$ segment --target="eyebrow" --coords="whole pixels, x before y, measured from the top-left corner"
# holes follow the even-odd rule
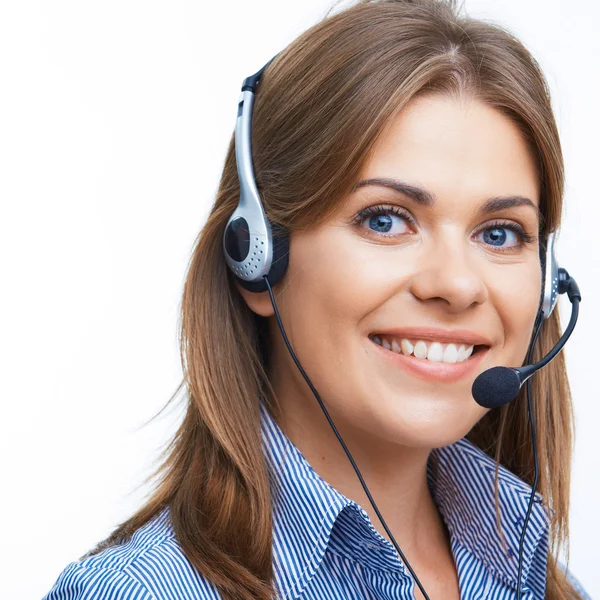
[[[409,197],[419,204],[426,207],[434,207],[436,200],[435,196],[427,190],[393,178],[370,178],[359,182],[355,187],[353,191],[366,186],[382,186],[392,189]],[[477,212],[479,216],[505,209],[520,206],[530,206],[535,210],[539,221],[542,222],[543,218],[541,212],[534,202],[528,198],[518,195],[511,196],[497,196],[486,199],[484,203],[480,206]]]

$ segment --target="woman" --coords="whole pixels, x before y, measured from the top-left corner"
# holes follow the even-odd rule
[[[476,375],[496,365],[522,365],[531,344],[535,363],[555,345],[561,333],[558,310],[543,322],[537,343],[531,343],[540,304],[544,242],[560,224],[564,176],[560,142],[543,74],[523,45],[501,28],[462,16],[451,1],[362,1],[312,27],[275,58],[263,73],[252,116],[252,163],[264,210],[273,225],[289,232],[288,265],[282,280],[266,291],[250,291],[231,275],[224,259],[222,234],[241,197],[232,139],[216,200],[196,245],[183,295],[181,348],[188,402],[187,414],[160,468],[156,492],[141,509],[87,555],[65,569],[46,599],[137,598],[370,598],[516,598],[539,599],[589,598],[576,580],[555,557],[568,535],[569,489],[572,437],[572,406],[562,353],[531,379],[540,475],[518,567],[519,542],[534,480],[534,463],[524,387],[513,401],[493,410],[478,405],[470,392]],[[283,340],[277,321],[279,316],[295,353],[354,458],[385,521],[385,527]]]

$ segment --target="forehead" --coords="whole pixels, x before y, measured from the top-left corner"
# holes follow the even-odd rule
[[[503,113],[475,99],[438,96],[417,97],[393,119],[377,141],[362,169],[360,179],[384,177],[401,179],[429,190],[438,201],[438,206],[443,207],[446,201],[456,206],[456,199],[478,201],[493,196],[519,195],[530,199],[539,207],[539,177],[535,160],[518,127]]]

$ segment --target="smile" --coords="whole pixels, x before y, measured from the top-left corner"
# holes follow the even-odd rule
[[[485,345],[472,345],[453,343],[444,344],[427,340],[412,340],[404,338],[400,339],[381,335],[370,335],[369,339],[377,349],[382,357],[394,365],[421,379],[448,382],[453,382],[472,374],[486,355],[490,347]]]

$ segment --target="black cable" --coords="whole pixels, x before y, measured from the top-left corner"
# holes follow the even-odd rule
[[[296,365],[306,381],[317,400],[336,436],[342,446],[352,465],[363,488],[380,521],[405,565],[406,565],[426,600],[430,600],[414,571],[405,557],[390,531],[367,487],[361,474],[351,454],[334,424],[320,397],[296,357],[285,333],[275,301],[271,286],[266,275],[262,276],[266,283],[277,320],[278,324],[287,347]]]
[[[532,446],[534,459],[534,480],[526,514],[520,539],[517,587],[517,600],[521,600],[521,581],[523,561],[524,542],[526,531],[530,516],[537,487],[538,479],[538,460],[535,428],[533,414],[531,399],[531,376],[526,380],[526,387],[528,407],[528,412],[531,431]],[[538,337],[544,320],[541,311],[539,322],[526,362],[528,364],[532,364],[533,352]]]

